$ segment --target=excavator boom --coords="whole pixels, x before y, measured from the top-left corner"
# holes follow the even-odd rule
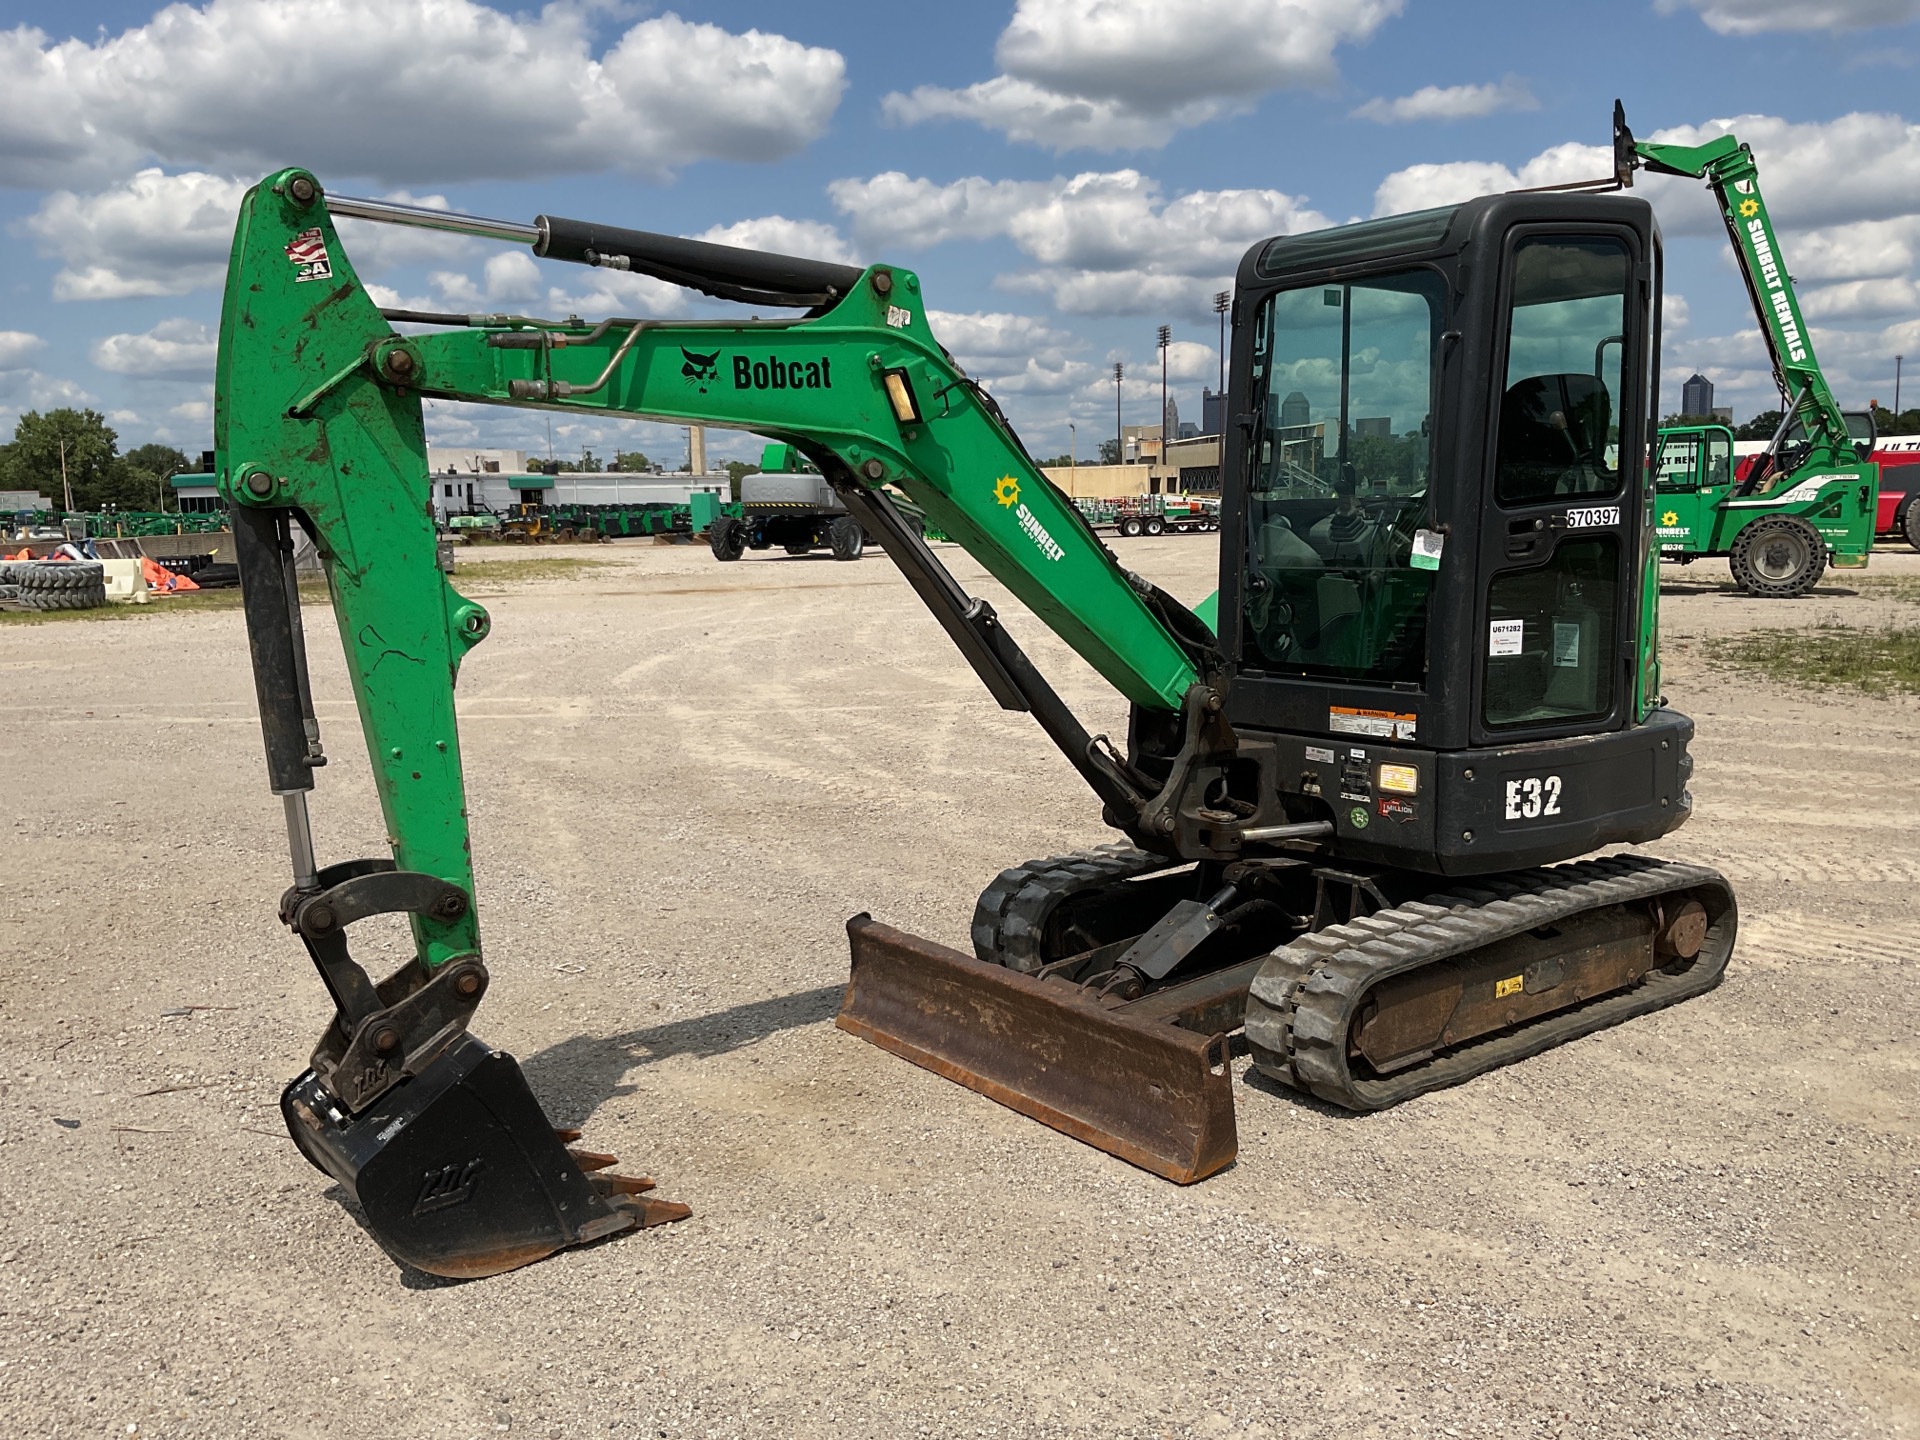
[[[460,595],[436,564],[422,400],[441,399],[741,427],[802,449],[894,559],[1004,707],[1031,712],[1121,825],[1146,838],[1168,830],[1162,785],[1085,731],[980,599],[966,594],[881,490],[896,485],[1139,708],[1178,717],[1210,661],[1212,633],[1168,596],[1122,568],[1030,458],[996,407],[938,345],[914,274],[891,266],[858,269],[544,217],[531,227],[371,202],[339,202],[340,212],[527,243],[549,257],[654,274],[726,299],[807,309],[805,317],[678,322],[383,313],[356,276],[315,177],[288,169],[248,192],[237,224],[219,342],[216,435],[220,487],[232,509],[271,785],[285,805],[294,878],[280,912],[312,955],[339,1013],[282,1105],[301,1149],[357,1195],[382,1242],[407,1262],[447,1274],[486,1274],[616,1230],[685,1213],[585,1169],[549,1135],[515,1062],[465,1033],[485,988],[453,691],[461,660],[490,630],[486,609]],[[324,564],[393,855],[322,867],[314,856],[305,798],[325,757],[310,693],[291,557],[294,525],[311,531]],[[348,953],[347,925],[377,912],[408,915],[418,954],[401,972],[376,984]],[[440,328],[400,334],[408,321]]]

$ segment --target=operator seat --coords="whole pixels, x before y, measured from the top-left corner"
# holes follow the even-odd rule
[[[1610,396],[1600,380],[1582,372],[1529,376],[1513,383],[1505,393],[1500,415],[1496,490],[1503,504],[1543,503],[1565,494],[1578,494],[1602,488],[1585,481],[1604,452],[1610,418]]]

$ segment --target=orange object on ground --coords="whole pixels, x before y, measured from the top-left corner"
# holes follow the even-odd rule
[[[151,589],[172,593],[181,593],[200,589],[198,585],[185,575],[174,572],[161,565],[148,556],[141,558],[141,574]]]

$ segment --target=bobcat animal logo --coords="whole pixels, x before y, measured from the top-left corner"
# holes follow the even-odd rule
[[[689,384],[696,386],[700,393],[707,393],[708,385],[717,378],[720,352],[700,354],[681,347],[683,358],[682,374]]]

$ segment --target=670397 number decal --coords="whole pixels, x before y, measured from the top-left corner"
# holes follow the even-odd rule
[[[1505,819],[1510,820],[1527,820],[1560,815],[1563,786],[1562,778],[1557,775],[1506,780],[1505,785]]]
[[[1567,526],[1572,529],[1617,526],[1620,522],[1621,514],[1619,506],[1570,508],[1567,515]]]

